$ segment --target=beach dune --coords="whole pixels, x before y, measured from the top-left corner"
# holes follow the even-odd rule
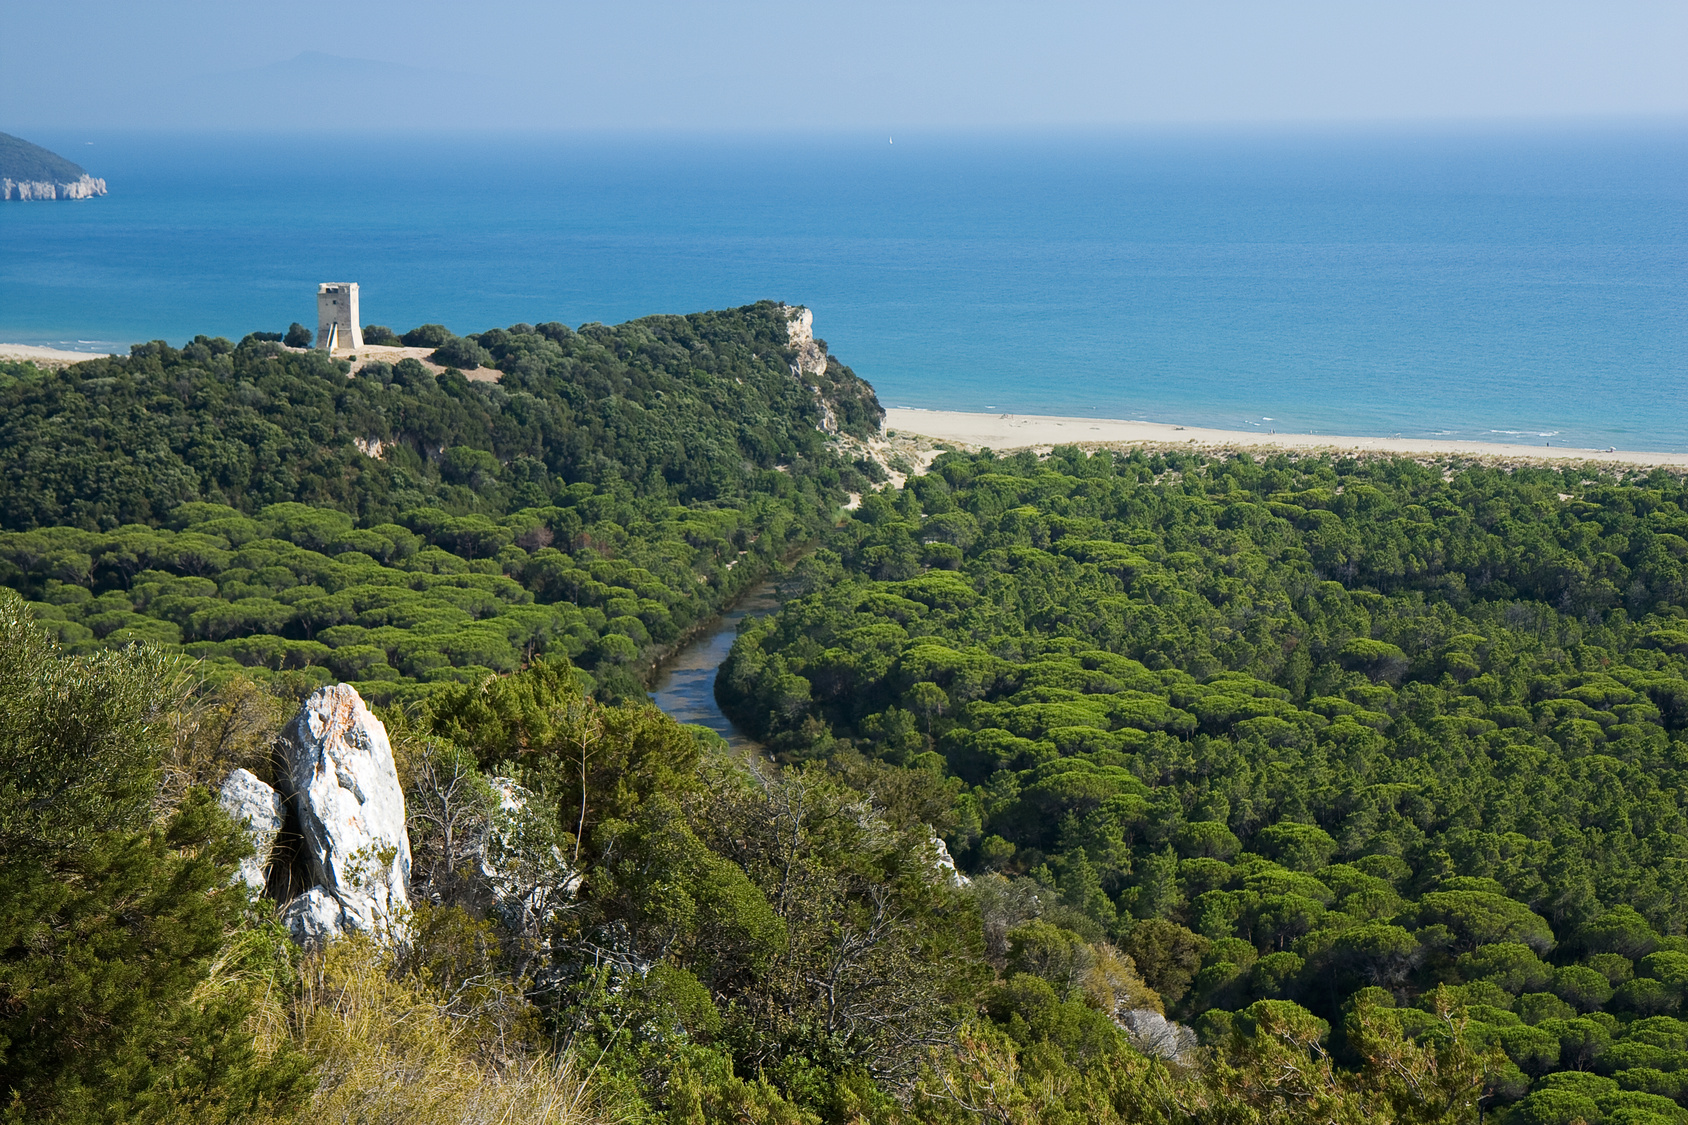
[[[1202,450],[1300,451],[1357,454],[1476,458],[1522,461],[1591,461],[1648,466],[1688,467],[1688,453],[1583,449],[1544,444],[1516,444],[1407,438],[1374,438],[1319,434],[1304,434],[1239,431],[1113,419],[888,408],[884,423],[886,431],[921,435],[939,441],[1001,451],[1061,445],[1187,447]]]

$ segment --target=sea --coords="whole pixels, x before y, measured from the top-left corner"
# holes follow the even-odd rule
[[[519,322],[608,322],[772,299],[813,308],[817,334],[892,406],[1141,419],[1228,428],[1688,451],[1688,122],[1589,125],[905,134],[634,135],[499,133],[272,135],[40,132],[28,136],[107,179],[110,195],[81,203],[0,203],[0,341],[92,350],[313,324],[317,282],[358,281],[363,321],[400,329],[437,321],[462,334]]]

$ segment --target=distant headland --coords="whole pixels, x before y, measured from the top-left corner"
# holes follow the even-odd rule
[[[84,199],[107,194],[105,179],[91,176],[80,166],[44,148],[8,134],[0,133],[0,200],[40,200]]]

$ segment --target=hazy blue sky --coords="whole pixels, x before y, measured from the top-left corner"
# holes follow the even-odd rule
[[[0,16],[0,129],[132,126],[447,126],[876,129],[1119,124],[1545,118],[1688,114],[1688,1],[1412,0],[1342,0],[972,3],[860,0],[848,3],[513,0],[184,0],[15,1]],[[344,102],[349,112],[325,123],[325,112]],[[313,50],[335,58],[296,58]]]

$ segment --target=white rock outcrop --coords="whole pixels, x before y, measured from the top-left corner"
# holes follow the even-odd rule
[[[787,318],[789,345],[797,351],[797,360],[793,370],[793,376],[824,374],[827,366],[827,355],[813,337],[813,311],[803,306],[781,306]]]
[[[398,925],[407,909],[411,862],[404,800],[384,726],[370,712],[354,688],[343,683],[314,692],[282,733],[282,787],[297,816],[308,870],[316,886],[287,903],[282,916],[301,944],[316,944],[348,931],[382,933]]]
[[[237,876],[256,896],[264,893],[270,854],[285,821],[285,807],[283,799],[277,791],[246,769],[237,769],[223,782],[218,801],[236,823],[243,824],[254,847],[254,854],[241,862]]]
[[[790,365],[791,376],[802,383],[806,376],[818,377],[826,372],[828,364],[827,353],[813,337],[813,311],[803,306],[780,306],[787,321],[788,343],[796,352],[796,361]],[[803,383],[817,396],[822,412],[820,430],[835,435],[839,429],[835,411],[818,384]]]
[[[962,889],[971,885],[972,879],[960,872],[943,839],[934,832],[931,837],[936,855],[936,867],[938,875],[955,889]]]
[[[85,199],[108,194],[104,178],[97,178],[84,174],[76,181],[35,181],[0,178],[0,200],[40,201],[62,199]]]
[[[294,941],[307,948],[317,948],[345,932],[344,911],[340,902],[321,886],[316,886],[291,900],[281,915]]]

